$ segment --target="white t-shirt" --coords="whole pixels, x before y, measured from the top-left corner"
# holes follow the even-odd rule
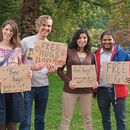
[[[32,60],[33,58],[32,56],[35,44],[36,44],[37,39],[36,35],[32,35],[34,36],[30,36],[25,38],[21,41],[22,47],[22,54],[24,57],[24,61],[22,61],[26,64],[32,64]],[[48,76],[48,69],[45,67],[39,71],[33,71],[32,76],[32,87],[38,87],[47,86],[49,85]]]
[[[100,74],[99,87],[110,87],[113,85],[111,84],[105,84],[103,81],[103,68],[102,70],[103,67],[102,66],[103,62],[110,62],[111,61],[112,51],[108,52],[110,53],[105,53],[103,49],[101,49],[100,56],[100,60],[101,58],[100,63]]]

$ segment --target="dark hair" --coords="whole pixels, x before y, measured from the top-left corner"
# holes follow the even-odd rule
[[[112,33],[113,32],[106,30],[108,31],[104,31],[101,35],[101,42],[104,36],[105,35],[109,35],[113,37],[114,40],[114,37]]]
[[[82,28],[77,30],[72,38],[72,40],[69,45],[69,48],[75,48],[77,50],[78,49],[77,42],[78,38],[79,40],[80,34],[85,33],[88,38],[87,44],[85,45],[84,50],[86,52],[90,52],[91,50],[90,36],[89,35],[86,29]]]

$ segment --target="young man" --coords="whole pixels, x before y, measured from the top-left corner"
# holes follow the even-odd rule
[[[128,95],[128,86],[123,84],[106,84],[103,82],[102,67],[102,63],[106,61],[108,62],[110,61],[114,61],[118,62],[123,61],[130,61],[130,55],[125,51],[119,47],[115,45],[114,37],[112,36],[111,32],[107,31],[106,31],[102,33],[101,38],[101,45],[95,53],[95,57],[97,73],[97,77],[99,84],[99,86],[97,90],[97,98],[98,104],[101,114],[102,118],[102,122],[104,130],[112,130],[111,125],[110,112],[110,108],[111,104],[113,105],[115,114],[117,130],[126,130],[126,116],[125,118],[126,112],[126,98]],[[128,76],[128,81],[130,84],[130,79]]]
[[[22,123],[21,121],[20,128],[18,129],[23,130],[30,130],[31,123],[31,119],[32,107],[33,100],[35,101],[35,105],[34,109],[35,115],[35,122],[34,120],[35,129],[33,130],[44,130],[45,125],[44,124],[44,120],[45,114],[48,98],[48,88],[49,84],[48,79],[48,71],[54,71],[54,67],[53,65],[49,65],[49,69],[44,63],[40,62],[42,63],[37,63],[33,65],[31,67],[33,71],[32,76],[32,88],[30,92],[24,92],[26,112],[25,118]],[[23,62],[26,64],[32,64],[32,55],[34,47],[35,44],[37,40],[47,40],[47,37],[51,31],[53,22],[51,17],[47,15],[41,15],[36,21],[36,29],[38,33],[35,35],[24,38],[21,42],[22,43],[23,55]]]

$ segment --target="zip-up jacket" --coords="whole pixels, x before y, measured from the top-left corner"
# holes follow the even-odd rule
[[[114,46],[114,48],[112,52],[111,61],[119,62],[124,61],[130,61],[130,55],[124,50],[117,46]],[[126,98],[128,95],[128,85],[124,84],[114,84],[115,96],[117,98]],[[98,82],[100,78],[100,55],[101,47],[99,47],[95,53],[95,61],[96,65],[97,77]],[[129,69],[129,74],[130,72],[130,67]]]

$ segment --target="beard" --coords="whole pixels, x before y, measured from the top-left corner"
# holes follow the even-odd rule
[[[103,49],[105,49],[107,51],[111,51],[113,47],[113,44],[104,44],[102,45]]]

